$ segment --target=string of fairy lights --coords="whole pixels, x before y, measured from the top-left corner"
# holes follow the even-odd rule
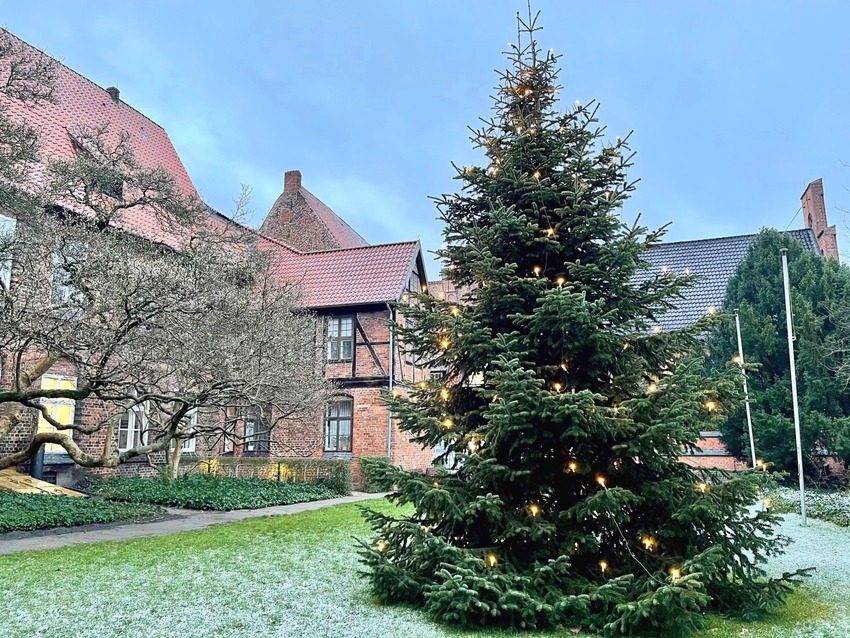
[[[632,549],[632,543],[622,529],[613,513],[611,520],[629,555],[651,579],[660,584],[666,582],[659,579],[656,572],[650,570]],[[646,552],[653,552],[658,550],[659,543],[653,534],[648,533],[641,536],[640,545]],[[543,507],[535,502],[525,505],[525,510],[530,517],[535,518],[543,514]],[[578,475],[580,467],[578,460],[572,459],[564,463],[564,473]],[[451,415],[444,415],[439,421],[440,428],[444,431],[454,430],[455,423]],[[441,351],[448,351],[452,344],[448,338],[443,336],[444,328],[440,328],[437,343]],[[470,454],[476,454],[484,437],[472,436],[467,445]],[[500,562],[499,556],[493,551],[484,556],[487,567],[496,568]],[[442,384],[437,393],[441,401],[447,403],[452,395],[450,388]],[[651,377],[651,382],[647,385],[646,392],[651,395],[661,392],[657,377]],[[607,494],[609,490],[607,476],[596,473],[594,480]],[[682,569],[677,566],[671,566],[668,571],[671,581],[678,581],[682,576]],[[719,410],[716,400],[708,399],[703,404],[704,409],[711,413]],[[705,482],[699,482],[693,488],[702,495],[710,493],[710,486]],[[601,574],[606,575],[610,567],[608,560],[602,559],[598,563]],[[449,314],[454,318],[458,318],[462,312],[458,305],[449,305]],[[551,390],[557,394],[563,393],[564,385],[556,380],[551,385]],[[389,549],[386,540],[380,539],[376,546],[380,553]],[[569,362],[565,360],[557,366],[565,372],[569,371]],[[428,390],[428,383],[422,380],[418,386],[420,390]],[[433,480],[433,487],[440,487],[439,480]],[[619,412],[620,406],[614,406],[613,411],[615,415]],[[393,397],[399,396],[398,390],[394,390]],[[623,349],[627,350],[630,345],[626,342]],[[765,501],[767,509],[771,505]],[[709,314],[714,314],[710,309]]]
[[[484,173],[495,179],[501,172],[504,160],[500,154],[502,147],[498,141],[487,135],[479,135],[479,141],[486,149],[491,162]],[[615,515],[611,514],[611,519],[629,555],[647,574],[651,579],[661,584],[665,583],[641,561],[632,548],[633,541],[625,535]],[[507,83],[506,90],[523,100],[538,99],[535,90],[528,84],[520,82],[515,86]],[[511,118],[514,125],[512,130],[519,136],[524,135],[535,136],[538,132],[538,126],[527,124],[524,114],[519,120],[514,114]],[[619,149],[624,140],[616,137],[617,147],[603,149],[603,157],[613,165],[625,166]],[[436,346],[443,353],[447,353],[454,346],[444,326],[436,332]],[[645,533],[640,538],[639,546],[647,552],[658,552],[659,542],[653,533]],[[451,415],[447,414],[435,420],[443,432],[455,430],[455,422]],[[544,509],[539,503],[533,502],[525,506],[526,513],[533,519],[544,515]],[[578,460],[570,459],[564,465],[564,473],[579,476],[581,466]],[[606,189],[601,196],[611,209],[617,202],[618,192]],[[472,455],[480,449],[484,437],[472,436],[468,442],[467,448]],[[488,552],[484,559],[486,566],[496,568],[501,561],[496,552]],[[542,231],[546,239],[555,239],[558,234],[557,225],[549,223]],[[652,377],[646,388],[647,394],[654,395],[661,391],[658,378]],[[605,493],[609,493],[608,480],[603,474],[595,474],[594,481]],[[703,402],[703,408],[710,413],[718,412],[719,407],[715,399],[709,398]],[[705,482],[699,482],[693,487],[700,495],[709,495],[712,486]],[[535,169],[527,174],[540,186],[545,176],[541,169]],[[682,577],[681,567],[673,565],[668,571],[671,580],[675,582]],[[562,274],[557,274],[550,280],[560,289],[567,285],[567,278]],[[550,383],[551,391],[559,395],[565,390],[565,384],[557,380]],[[439,398],[446,404],[451,397],[451,390],[444,386],[439,388]],[[535,278],[542,278],[547,269],[540,265],[533,265],[530,271]],[[608,573],[610,565],[604,557],[597,563],[603,576]],[[458,305],[448,305],[448,311],[452,317],[457,318],[462,314]],[[376,547],[379,552],[385,552],[389,546],[386,540],[378,539]],[[562,352],[562,362],[558,365],[565,373],[569,371],[569,362]],[[576,185],[581,190],[588,185],[573,172]],[[650,329],[653,335],[662,335],[663,329],[659,324]],[[527,67],[519,74],[528,79],[532,71]],[[479,172],[463,166],[462,172],[467,175]],[[707,314],[714,315],[718,312],[714,305],[708,307]],[[427,382],[422,381],[417,385],[422,392],[428,388]],[[620,405],[614,405],[611,410],[615,415],[619,413]],[[557,93],[557,86],[548,86],[551,93]],[[439,480],[433,480],[433,487],[440,487]],[[629,349],[629,342],[624,342],[623,350]],[[422,286],[422,292],[427,294],[427,286]],[[667,268],[662,266],[662,273],[666,275]],[[393,397],[399,396],[398,391],[394,389]],[[579,543],[575,543],[575,549],[579,551]],[[686,269],[685,274],[690,276],[690,270]],[[582,110],[581,104],[577,101],[578,108]],[[560,132],[566,130],[561,125]]]

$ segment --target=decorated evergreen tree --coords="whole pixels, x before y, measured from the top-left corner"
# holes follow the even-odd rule
[[[483,166],[457,169],[462,192],[439,199],[446,245],[440,252],[449,280],[463,294],[459,304],[422,293],[400,310],[412,321],[395,329],[422,361],[448,370],[448,377],[387,398],[402,429],[422,445],[444,450],[445,471],[436,478],[374,462],[369,471],[398,488],[392,499],[414,507],[410,516],[366,512],[377,536],[361,546],[374,592],[383,601],[416,603],[442,621],[468,626],[575,627],[617,635],[685,635],[698,626],[707,610],[752,617],[781,602],[796,576],[768,580],[761,566],[785,541],[772,535],[775,514],[747,509],[758,499],[760,473],[697,472],[677,460],[682,450],[693,447],[701,429],[713,429],[737,403],[740,377],[732,364],[711,379],[704,374],[703,347],[698,338],[719,318],[711,315],[688,331],[662,332],[656,321],[691,277],[672,273],[640,279],[645,251],[663,234],[623,223],[617,214],[635,185],[626,178],[632,156],[626,138],[606,143],[592,103],[557,111],[557,56],[537,50],[535,18],[520,22],[520,44],[508,52],[512,67],[501,76],[493,117],[472,137],[487,159]]]

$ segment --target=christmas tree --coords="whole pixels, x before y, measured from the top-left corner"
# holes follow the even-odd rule
[[[440,620],[465,626],[568,627],[620,635],[685,635],[699,625],[706,610],[752,617],[783,601],[796,575],[769,580],[761,567],[785,542],[772,534],[776,514],[749,508],[759,496],[759,474],[698,473],[678,460],[683,449],[693,448],[701,429],[714,429],[739,399],[740,376],[734,364],[713,377],[706,376],[700,336],[721,318],[710,313],[697,327],[675,332],[661,331],[657,321],[692,277],[680,272],[646,277],[642,256],[663,234],[623,223],[617,213],[636,186],[626,176],[632,157],[626,138],[606,141],[593,103],[558,111],[557,55],[538,50],[536,16],[520,22],[520,41],[508,54],[512,67],[501,75],[493,116],[471,138],[487,159],[481,167],[458,168],[461,192],[438,199],[446,244],[440,252],[449,281],[463,294],[459,304],[421,293],[400,310],[410,321],[394,328],[420,360],[448,371],[446,378],[387,398],[402,430],[423,445],[444,450],[445,471],[436,478],[373,461],[369,471],[396,487],[395,501],[413,506],[411,516],[365,513],[377,536],[361,545],[373,590],[382,601],[415,603]]]

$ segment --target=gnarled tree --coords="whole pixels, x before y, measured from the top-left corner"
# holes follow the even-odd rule
[[[323,377],[315,317],[300,307],[296,290],[275,276],[259,237],[243,226],[208,209],[192,191],[188,193],[167,170],[137,161],[130,134],[103,126],[69,130],[76,157],[50,160],[39,157],[37,130],[0,112],[0,207],[17,221],[0,239],[0,351],[2,355],[2,390],[0,394],[0,469],[33,458],[44,444],[63,449],[75,463],[88,467],[112,467],[140,455],[166,452],[172,474],[177,471],[182,443],[195,438],[244,438],[234,425],[249,409],[263,410],[266,429],[274,429],[295,416],[313,413],[325,402],[329,389]],[[0,86],[4,101],[23,100],[29,103],[52,99],[52,61],[17,47],[4,31],[0,37]],[[58,401],[75,402],[92,401],[84,419],[64,420],[47,406]],[[69,375],[73,383],[43,383],[44,374],[58,370]],[[125,429],[130,417],[136,422],[131,436]]]

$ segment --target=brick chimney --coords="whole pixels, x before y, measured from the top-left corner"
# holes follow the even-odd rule
[[[819,178],[808,185],[801,198],[804,226],[812,230],[822,254],[826,257],[838,259],[839,255],[837,245],[836,229],[835,224],[829,227],[826,212],[822,179]]]
[[[291,170],[284,173],[284,193],[297,192],[301,187],[301,182],[302,176],[299,170]]]
[[[114,103],[118,103],[119,101],[120,92],[118,88],[113,86],[109,86],[111,87],[106,88],[106,91],[110,96]]]

